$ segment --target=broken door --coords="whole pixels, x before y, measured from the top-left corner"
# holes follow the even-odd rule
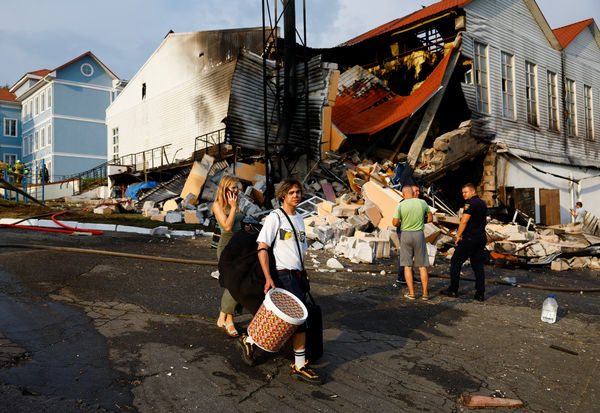
[[[540,188],[539,191],[540,215],[540,224],[549,226],[560,224],[560,196],[559,189],[546,189]]]

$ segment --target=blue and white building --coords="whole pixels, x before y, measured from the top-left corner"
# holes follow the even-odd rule
[[[48,169],[51,181],[59,180],[66,176],[89,170],[105,162],[107,158],[105,111],[121,90],[121,83],[116,75],[112,72],[92,52],[87,52],[52,70],[43,70],[27,73],[11,87],[10,92],[14,93],[22,106],[20,117],[22,144],[21,161],[32,166],[32,177],[38,176],[37,171],[43,161]]]
[[[21,156],[21,104],[17,100],[15,94],[10,92],[7,88],[0,88],[0,127],[2,128],[0,134],[0,161],[13,165]]]

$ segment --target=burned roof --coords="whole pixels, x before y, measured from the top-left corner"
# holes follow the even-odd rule
[[[345,134],[374,134],[410,116],[432,97],[439,89],[453,49],[449,49],[446,55],[420,86],[410,96],[401,96],[394,93],[381,81],[368,71],[356,66],[343,73],[340,78],[336,103],[332,111],[332,122]]]

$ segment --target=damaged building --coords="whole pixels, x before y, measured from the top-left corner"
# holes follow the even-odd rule
[[[595,136],[600,126],[597,112],[600,78],[600,38],[597,25],[592,19],[552,30],[534,0],[505,0],[492,2],[483,0],[444,0],[378,27],[335,48],[317,51],[325,60],[338,63],[341,73],[336,101],[332,113],[332,123],[349,138],[342,149],[356,148],[365,157],[406,162],[416,168],[415,174],[425,183],[444,189],[447,195],[457,197],[464,182],[471,181],[479,185],[479,191],[489,206],[510,205],[541,224],[552,225],[571,221],[569,210],[580,200],[587,211],[600,216],[600,209],[593,201],[600,189],[600,172],[598,165],[600,144]]]

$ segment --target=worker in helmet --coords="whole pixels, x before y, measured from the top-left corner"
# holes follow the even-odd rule
[[[17,160],[14,166],[14,175],[15,183],[19,185],[22,181],[23,175],[23,164],[19,161],[21,160]]]

